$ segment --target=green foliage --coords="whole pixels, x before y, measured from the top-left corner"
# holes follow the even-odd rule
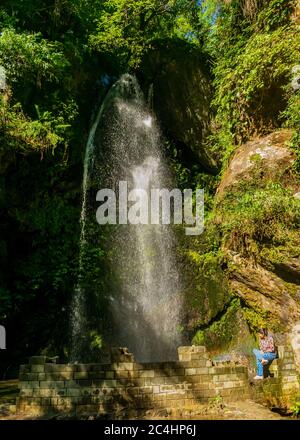
[[[18,293],[22,302],[24,293],[27,292],[27,297],[23,298],[26,302],[30,296],[34,297],[36,292],[50,288],[53,294],[62,292],[66,290],[65,282],[67,276],[76,275],[76,261],[72,261],[72,255],[75,245],[77,248],[77,242],[72,225],[73,219],[78,213],[78,209],[68,205],[67,201],[60,196],[53,194],[51,198],[46,194],[41,193],[31,200],[27,209],[16,207],[14,216],[32,238],[32,249],[29,257],[25,261],[20,261],[17,271],[22,280],[22,284],[18,285]],[[59,237],[62,232],[66,240],[61,244]]]
[[[238,329],[236,325],[237,317],[238,310],[240,309],[240,301],[238,298],[234,298],[225,309],[219,319],[214,321],[204,328],[197,331],[193,339],[192,338],[192,343],[196,345],[204,345],[210,350],[216,350],[220,348],[228,348],[231,342],[234,338]]]
[[[204,331],[200,330],[198,330],[192,340],[192,344],[197,346],[201,346],[205,345],[205,336]]]
[[[295,151],[296,155],[296,160],[294,164],[294,167],[297,172],[300,172],[300,91],[293,93],[290,89],[288,92],[289,98],[287,108],[282,112],[282,116],[285,121],[285,125],[286,127],[294,129],[294,133],[291,142],[291,148]]]
[[[295,130],[293,148],[299,153],[299,93],[294,93],[287,88],[293,66],[299,62],[300,31],[289,21],[294,2],[286,0],[258,1],[235,1],[205,0],[199,3],[188,0],[34,0],[2,0],[0,8],[0,65],[6,71],[7,87],[0,92],[0,203],[1,225],[0,248],[0,317],[9,328],[14,347],[13,357],[19,358],[49,346],[50,353],[65,355],[69,341],[67,312],[78,275],[78,253],[80,194],[82,159],[91,110],[97,96],[105,93],[100,80],[102,72],[114,79],[121,71],[137,69],[145,53],[164,40],[184,40],[201,56],[205,53],[213,68],[215,93],[213,107],[216,116],[212,126],[212,133],[207,146],[225,167],[237,144],[256,134],[271,130],[282,123]],[[183,254],[191,272],[187,284],[196,286],[187,301],[187,315],[191,316],[189,329],[196,333],[193,344],[207,343],[211,348],[230,344],[240,303],[231,297],[227,287],[225,251],[227,247],[270,264],[284,260],[287,255],[299,255],[299,202],[283,187],[276,185],[243,187],[233,194],[228,194],[222,203],[215,206],[214,197],[219,177],[209,175],[180,149],[170,144],[168,155],[180,188],[206,188],[205,198],[207,227],[204,236],[185,243]],[[105,239],[104,233],[83,250],[81,279],[86,286],[97,285],[100,291],[106,278],[112,277],[106,270],[107,255],[103,252]],[[109,330],[109,317],[104,314],[107,293],[96,303],[97,289],[86,289],[86,295],[94,316],[101,317]],[[87,343],[95,354],[105,344],[97,317],[89,323]],[[253,331],[268,318],[263,313],[243,307],[246,319]],[[259,166],[260,159],[254,156],[252,160]],[[118,284],[119,280],[111,279],[111,284]]]
[[[41,87],[44,82],[57,82],[62,79],[66,69],[69,65],[63,53],[61,44],[57,42],[50,42],[44,39],[38,34],[17,33],[13,28],[3,29],[0,38],[0,64],[5,67],[7,80],[9,85],[18,82],[19,86],[27,86],[32,82]]]
[[[196,11],[198,7],[187,0],[170,0],[166,1],[158,0],[104,0],[99,16],[97,20],[97,32],[92,35],[90,39],[92,46],[107,53],[113,51],[120,59],[122,63],[128,64],[132,67],[138,66],[145,51],[151,48],[154,41],[165,38],[181,38],[197,44],[197,35],[195,31],[194,22],[198,23]]]
[[[225,406],[223,401],[223,397],[219,395],[216,396],[210,400],[209,405],[213,410],[219,410],[217,411],[223,410]]]
[[[250,161],[254,163],[261,163],[262,159],[261,155],[257,153],[253,154],[250,158]]]
[[[99,335],[96,331],[92,331],[91,333],[90,331],[90,337],[91,341],[90,345],[92,349],[99,350],[101,349],[103,345],[103,341],[101,335]]]
[[[228,193],[218,209],[218,215],[222,215],[222,220],[223,242],[225,246],[245,256],[257,258],[264,247],[283,247],[287,250],[299,246],[299,240],[298,231],[300,224],[300,201],[293,197],[292,193],[287,189],[283,188],[280,184],[270,183],[264,188],[250,188],[248,191]]]
[[[243,315],[251,331],[255,333],[257,332],[259,328],[269,327],[267,328],[272,329],[273,329],[272,320],[269,313],[263,310],[259,309],[254,310],[247,307],[243,307],[242,310]]]
[[[212,153],[217,156],[225,169],[229,159],[237,144],[247,141],[251,136],[268,132],[281,125],[280,114],[285,109],[287,100],[285,88],[290,78],[292,67],[299,62],[299,54],[300,34],[299,27],[292,23],[290,19],[294,6],[294,1],[286,0],[276,0],[256,2],[247,1],[243,2],[234,1],[226,2],[215,0],[207,0],[202,3],[202,12],[200,17],[205,43],[204,47],[214,58],[214,79],[215,93],[213,103],[213,110],[216,115],[209,144]]]
[[[78,272],[78,249],[82,155],[89,123],[91,107],[95,101],[95,84],[103,72],[98,58],[93,57],[87,45],[88,35],[93,26],[93,16],[100,2],[85,0],[66,0],[62,2],[41,0],[3,1],[0,7],[0,65],[6,76],[6,88],[0,91],[0,207],[1,223],[0,246],[0,319],[8,330],[14,348],[7,357],[9,364],[19,363],[21,357],[39,352],[41,348],[46,348],[52,353],[64,356],[69,345],[69,306]],[[103,90],[98,82],[97,97]]]
[[[202,12],[200,17],[205,43],[204,48],[214,59],[213,67],[215,91],[213,105],[215,116],[212,126],[212,132],[207,146],[222,166],[221,174],[226,170],[229,160],[238,145],[257,135],[265,134],[282,125],[294,129],[295,133],[291,145],[297,156],[294,168],[299,171],[299,131],[300,123],[299,92],[294,92],[290,85],[293,67],[299,63],[299,52],[300,38],[299,27],[290,21],[295,2],[286,0],[253,2],[207,0],[202,3]],[[273,271],[274,266],[292,257],[300,256],[299,227],[299,201],[294,198],[292,192],[277,183],[277,176],[272,176],[274,183],[263,183],[260,174],[262,165],[260,156],[254,154],[251,159],[254,164],[251,179],[225,195],[224,199],[213,207],[204,238],[208,247],[198,260],[210,261],[212,273],[216,267],[211,260],[212,256],[220,255],[219,265],[222,260],[222,250],[226,255],[226,249],[230,249],[247,258],[252,258]],[[265,326],[278,329],[278,322],[262,310],[242,306],[243,315],[252,331],[256,331],[258,327]],[[214,234],[220,238],[214,242],[210,237]]]
[[[13,27],[19,31],[25,28],[31,32],[40,32],[45,36],[51,40],[62,40],[68,48],[70,44],[74,48],[77,46],[78,51],[81,52],[80,47],[80,43],[86,43],[89,32],[94,26],[94,19],[102,4],[102,0],[64,0],[60,1],[54,0],[2,0],[0,11],[0,24],[4,27]]]
[[[220,249],[217,252],[213,251],[207,252],[203,254],[190,250],[188,254],[191,260],[199,266],[202,270],[205,276],[209,278],[213,277],[219,268],[223,258],[223,255]]]
[[[264,2],[265,6],[258,14],[256,21],[254,25],[257,29],[261,29],[267,31],[267,32],[275,29],[281,26],[289,25],[291,14],[293,13],[295,5],[295,0],[270,0],[272,1]]]
[[[295,0],[267,0],[255,1],[247,0],[243,1],[203,0],[199,14],[199,18],[202,28],[202,34],[205,41],[205,49],[216,58],[225,55],[225,57],[236,52],[237,48],[242,46],[253,33],[268,32],[289,24],[291,14],[294,10]]]
[[[214,322],[209,328],[206,333],[206,337],[208,341],[208,348],[214,348],[218,346],[222,346],[224,347],[228,346],[235,335],[235,330],[236,314],[240,306],[240,302],[237,298],[232,300],[225,314],[223,314],[220,320]]]
[[[208,217],[213,207],[213,201],[216,190],[217,189],[218,181],[215,176],[203,172],[200,164],[193,162],[184,163],[184,152],[178,148],[171,142],[165,142],[165,148],[168,155],[169,165],[176,181],[177,186],[182,190],[189,188],[194,190],[199,189],[204,189],[205,217]]]
[[[293,417],[299,417],[300,413],[300,403],[299,401],[295,401],[291,407],[290,409],[292,412]]]
[[[67,145],[67,141],[70,127],[77,114],[77,105],[72,101],[66,104],[62,103],[55,116],[49,111],[45,111],[41,113],[37,106],[38,119],[33,120],[24,114],[21,104],[11,105],[9,94],[0,98],[0,135],[1,145],[0,150],[5,150],[9,152],[18,150],[27,153],[33,151],[39,151],[43,153],[49,149],[53,152],[58,145]]]
[[[288,81],[292,68],[299,57],[300,31],[296,28],[280,28],[272,32],[253,35],[244,46],[237,50],[234,55],[221,59],[215,69],[215,81],[216,93],[213,103],[217,113],[216,121],[222,130],[233,135],[235,143],[247,140],[251,135],[271,128],[277,125],[281,106],[283,105],[284,93],[282,88]]]
[[[32,105],[28,109],[28,103],[26,106],[31,114],[29,117],[21,103],[15,101],[26,96],[25,90],[44,90],[54,84],[58,85],[68,72],[69,63],[66,59],[63,50],[63,46],[57,42],[50,42],[37,34],[17,33],[13,28],[3,29],[0,38],[0,64],[4,67],[7,84],[5,93],[0,98],[0,124],[1,148],[11,151],[20,150],[24,152],[33,151],[39,151],[44,152],[49,149],[53,150],[59,145],[66,145],[71,125],[77,115],[77,106],[71,96],[63,103],[57,96],[53,99],[48,99],[48,109],[44,103]]]
[[[212,321],[225,307],[230,300],[230,293],[227,279],[222,267],[224,259],[223,253],[220,247],[221,243],[221,239],[218,228],[208,216],[206,223],[207,225],[204,234],[198,237],[194,237],[192,241],[184,239],[181,251],[184,259],[184,269],[182,273],[185,278],[184,283],[188,287],[185,296],[186,305],[188,312],[188,317],[187,328],[194,333],[196,329],[205,325]]]

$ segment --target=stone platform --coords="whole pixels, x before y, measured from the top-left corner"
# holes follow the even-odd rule
[[[282,349],[282,359],[278,361],[276,376],[253,386],[249,383],[247,367],[239,365],[231,364],[214,366],[204,346],[178,347],[179,360],[175,362],[151,363],[137,363],[126,348],[112,349],[110,362],[105,364],[65,364],[47,363],[45,355],[30,357],[29,364],[20,366],[20,393],[17,403],[17,411],[41,414],[53,412],[73,413],[77,414],[90,413],[102,415],[113,414],[130,409],[140,411],[162,408],[175,408],[195,405],[222,398],[224,402],[248,399],[252,397],[261,401],[266,400],[270,392],[279,398],[284,396],[288,397],[299,390],[299,383],[290,352]]]

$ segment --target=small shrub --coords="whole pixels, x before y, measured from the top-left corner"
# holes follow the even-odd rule
[[[293,417],[299,417],[300,413],[300,401],[295,401],[293,405],[292,405],[290,409],[291,409]]]
[[[192,345],[202,346],[205,345],[205,336],[203,331],[199,330],[197,332],[192,340]]]

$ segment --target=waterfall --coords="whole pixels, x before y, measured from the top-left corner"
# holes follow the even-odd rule
[[[86,327],[87,313],[86,313],[84,289],[82,282],[84,267],[83,261],[84,257],[84,251],[87,244],[86,230],[87,212],[87,204],[88,192],[90,184],[90,175],[93,163],[94,143],[94,138],[105,104],[105,100],[104,100],[90,130],[85,151],[82,186],[82,200],[80,220],[81,229],[79,247],[79,272],[77,284],[74,293],[71,306],[71,346],[70,361],[78,361],[81,357],[84,351],[84,347],[87,343],[86,336]]]
[[[111,319],[110,332],[106,336],[111,343],[128,347],[134,354],[137,360],[142,362],[153,361],[172,360],[177,358],[176,348],[182,343],[181,323],[182,313],[182,288],[176,260],[176,239],[171,225],[132,224],[118,224],[105,227],[109,232],[109,239],[102,245],[106,247],[111,283],[106,288],[107,302]],[[81,223],[82,227],[80,249],[81,261],[83,249],[91,238],[87,238],[85,231],[88,213],[87,201],[94,198],[96,189],[111,188],[118,194],[118,181],[127,181],[129,191],[136,189],[142,189],[148,192],[153,188],[171,188],[173,183],[163,152],[161,135],[155,118],[147,107],[141,90],[135,77],[127,74],[121,77],[111,89],[100,110],[93,126],[87,143],[84,169]],[[84,340],[84,322],[89,320],[89,316],[81,317],[86,313],[83,297],[86,289],[81,288],[80,278],[73,300],[73,347],[80,336]],[[85,276],[80,262],[80,276]],[[95,223],[95,206],[93,206],[93,220]]]

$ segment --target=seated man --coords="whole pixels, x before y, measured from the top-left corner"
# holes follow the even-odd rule
[[[271,364],[274,359],[276,359],[277,355],[273,338],[272,336],[268,336],[268,330],[264,328],[259,330],[259,342],[260,350],[254,348],[253,352],[256,357],[257,373],[254,379],[257,380],[263,379],[263,365]]]

